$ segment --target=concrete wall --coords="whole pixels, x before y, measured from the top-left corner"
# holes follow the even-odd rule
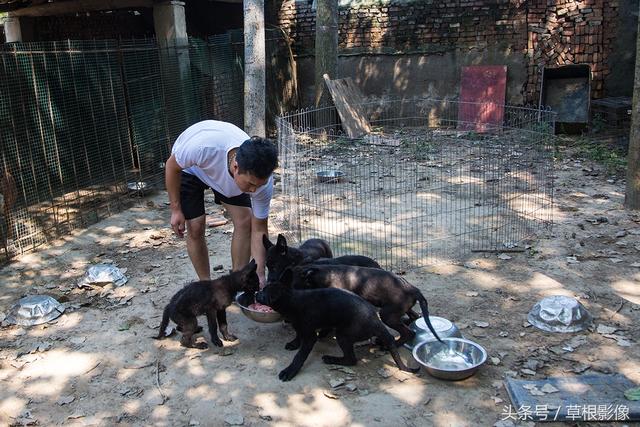
[[[619,43],[619,34],[635,33],[638,18],[627,11],[635,7],[624,2],[601,0],[578,1],[574,0],[489,1],[467,0],[444,2],[433,0],[340,0],[338,77],[352,77],[367,95],[372,95],[456,97],[458,93],[461,68],[466,65],[508,65],[507,104],[538,104],[542,69],[574,64],[588,64],[591,70],[591,98],[601,98],[613,92],[632,91],[628,78],[612,78],[612,76],[633,76],[633,64],[629,57],[629,46],[635,46],[634,42]],[[311,2],[300,0],[284,0],[278,5],[277,21],[293,42],[293,48],[298,60],[299,81],[303,105],[310,105],[309,93],[313,83],[313,49],[315,29],[315,11],[311,9]]]
[[[508,79],[506,99],[507,104],[524,104],[523,83],[526,79],[527,71],[523,55],[506,53],[504,49],[496,46],[482,51],[477,50],[448,52],[438,55],[415,54],[399,55],[343,55],[339,57],[337,78],[350,76],[367,96],[380,97],[426,96],[436,98],[458,97],[462,66],[481,64],[485,65],[508,64]],[[312,56],[297,58],[298,73],[301,84],[300,89],[304,105],[310,105],[313,98],[313,86],[314,60]]]

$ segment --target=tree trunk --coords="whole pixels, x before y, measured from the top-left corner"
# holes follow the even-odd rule
[[[635,75],[632,108],[632,117],[627,162],[627,179],[625,201],[625,207],[628,209],[640,210],[640,18],[637,35],[636,48]]]
[[[331,79],[337,78],[338,25],[338,0],[317,0],[316,21],[315,52],[315,82],[314,105],[317,106],[328,102],[328,92],[324,81],[323,74],[328,74]]]
[[[265,83],[266,79],[265,38],[264,9],[264,0],[244,0],[244,35],[245,57],[244,106],[244,128],[249,135],[266,136],[265,121],[266,104]]]

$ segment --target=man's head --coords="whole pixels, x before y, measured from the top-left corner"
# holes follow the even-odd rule
[[[264,185],[277,166],[278,160],[278,155],[275,143],[268,139],[255,136],[243,142],[237,150],[235,158],[235,165],[238,174],[234,174],[234,178],[242,191],[248,192],[252,192],[256,191],[257,187]]]
[[[260,179],[266,179],[270,176],[277,166],[278,160],[277,148],[274,142],[268,139],[254,136],[243,142],[237,150],[236,155],[236,162],[238,163],[239,173],[248,173]]]

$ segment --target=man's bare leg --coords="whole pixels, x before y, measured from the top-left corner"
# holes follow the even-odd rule
[[[252,212],[250,208],[230,205],[222,203],[231,217],[234,227],[231,245],[232,268],[234,271],[241,268],[249,262],[251,254],[251,218]]]
[[[201,280],[210,280],[210,267],[208,250],[205,238],[205,220],[206,216],[202,214],[202,216],[186,221],[187,234],[186,238],[187,242],[187,251],[193,266],[200,281]]]

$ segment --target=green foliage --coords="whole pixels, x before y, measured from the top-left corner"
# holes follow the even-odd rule
[[[576,140],[574,146],[577,150],[577,156],[585,158],[601,164],[606,168],[608,173],[623,173],[626,169],[626,154],[620,149],[615,147],[611,147],[599,141],[586,137],[582,137]]]
[[[537,250],[532,247],[528,249],[527,252],[526,252],[529,257],[533,257],[540,253],[541,252]]]
[[[354,145],[354,140],[344,137],[340,137],[335,140],[333,144],[333,148],[339,149],[343,148],[347,148]]]
[[[465,136],[465,139],[472,141],[477,141],[485,139],[484,136],[477,132],[473,131],[469,131]]]
[[[595,113],[591,123],[591,129],[590,127],[591,132],[595,133],[599,133],[606,129],[607,124],[605,120],[602,115],[603,114],[597,113]]]
[[[422,137],[420,138],[410,139],[401,138],[401,146],[413,151],[416,160],[429,160],[429,154],[434,152],[434,145],[430,137]]]
[[[542,122],[537,122],[532,124],[531,129],[534,132],[545,134],[552,134],[554,133],[551,125],[549,122],[540,121]]]

